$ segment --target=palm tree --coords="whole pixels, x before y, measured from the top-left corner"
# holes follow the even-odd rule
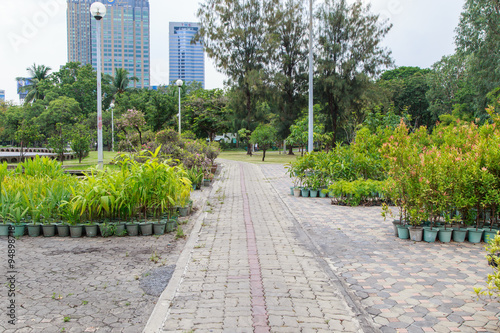
[[[126,69],[120,68],[115,68],[115,76],[111,78],[112,86],[114,90],[113,95],[114,96],[118,94],[122,94],[123,92],[132,90],[133,88],[128,87],[131,80],[136,82],[140,80],[138,78],[134,76],[129,78],[129,73]]]
[[[23,77],[17,77],[16,80],[19,81],[28,81],[31,83],[23,87],[19,90],[23,92],[28,91],[27,95],[25,99],[25,103],[29,103],[39,99],[43,100],[44,96],[38,89],[38,84],[42,81],[48,78],[51,68],[44,65],[38,65],[34,64],[26,69],[31,76],[27,78]]]

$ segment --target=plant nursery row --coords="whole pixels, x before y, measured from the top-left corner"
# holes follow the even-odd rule
[[[409,238],[412,229],[425,240],[436,239],[443,241],[454,238],[458,243],[462,238],[474,242],[490,239],[499,228],[500,198],[500,118],[491,112],[491,119],[481,125],[471,122],[458,121],[445,124],[439,124],[430,132],[424,127],[413,129],[402,121],[397,127],[381,126],[374,130],[363,127],[357,133],[355,141],[349,145],[337,145],[332,151],[307,154],[288,166],[288,172],[294,183],[294,190],[318,190],[332,197],[332,204],[345,204],[353,206],[372,203],[382,205],[382,215],[386,218],[390,216],[396,219],[401,228],[408,230]],[[396,215],[388,205],[394,205],[399,209]]]
[[[15,170],[8,170],[6,162],[0,166],[0,236],[12,233],[18,237],[26,233],[32,236],[70,235],[74,237],[84,234],[88,236],[135,235],[160,234],[174,230],[177,216],[186,216],[191,209],[192,202],[189,196],[196,185],[209,185],[211,180],[203,178],[206,172],[197,166],[188,169],[168,158],[159,159],[159,147],[154,153],[146,152],[139,156],[128,157],[123,155],[115,161],[119,168],[92,169],[81,179],[65,173],[60,163],[54,160],[39,157],[21,162]],[[215,165],[209,169],[215,171]]]

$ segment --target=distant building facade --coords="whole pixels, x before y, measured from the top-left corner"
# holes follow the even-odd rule
[[[195,44],[190,43],[201,27],[198,23],[182,22],[170,22],[169,27],[169,79],[170,83],[174,82],[180,79],[187,82],[196,81],[201,83],[203,88],[205,87],[205,74],[204,51],[203,45],[199,42]]]
[[[5,101],[5,90],[0,90],[0,101],[6,102]]]
[[[31,80],[30,79],[27,79],[23,80],[18,80],[17,83],[17,93],[19,97],[19,99],[21,103],[25,100],[28,93],[28,91],[21,89],[25,86],[27,86],[31,84]]]
[[[102,20],[101,45],[102,73],[114,76],[116,68],[125,68],[129,73],[130,77],[134,76],[138,78],[137,83],[131,80],[131,85],[139,87],[150,87],[150,13],[149,0],[99,0],[106,5],[107,13]],[[67,19],[68,32],[67,30],[68,62],[80,62],[84,64],[91,64],[97,70],[97,55],[96,28],[97,21],[90,15],[90,5],[96,0],[68,0]]]

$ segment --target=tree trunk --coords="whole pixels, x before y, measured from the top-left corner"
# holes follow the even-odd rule
[[[263,154],[262,161],[264,162],[266,150],[264,148],[263,150]]]
[[[294,155],[293,150],[293,145],[290,145],[288,155]]]
[[[252,155],[252,148],[253,148],[251,143],[247,143],[247,155],[253,156]]]

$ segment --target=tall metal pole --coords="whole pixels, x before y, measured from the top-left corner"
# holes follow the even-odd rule
[[[114,153],[114,111],[112,107],[111,111],[112,115],[112,121],[111,125],[112,129],[112,150]]]
[[[181,88],[179,85],[178,89],[179,95],[179,99],[178,104],[179,102],[178,113],[178,121],[179,137],[181,136]]]
[[[102,170],[103,168],[103,148],[102,125],[102,105],[101,82],[101,25],[101,21],[99,18],[96,23],[97,23],[97,34],[96,38],[97,46],[97,110],[98,144],[98,168]]]
[[[313,151],[313,92],[313,53],[312,49],[313,35],[313,0],[310,0],[310,14],[309,37],[309,112],[308,135],[308,153]]]

